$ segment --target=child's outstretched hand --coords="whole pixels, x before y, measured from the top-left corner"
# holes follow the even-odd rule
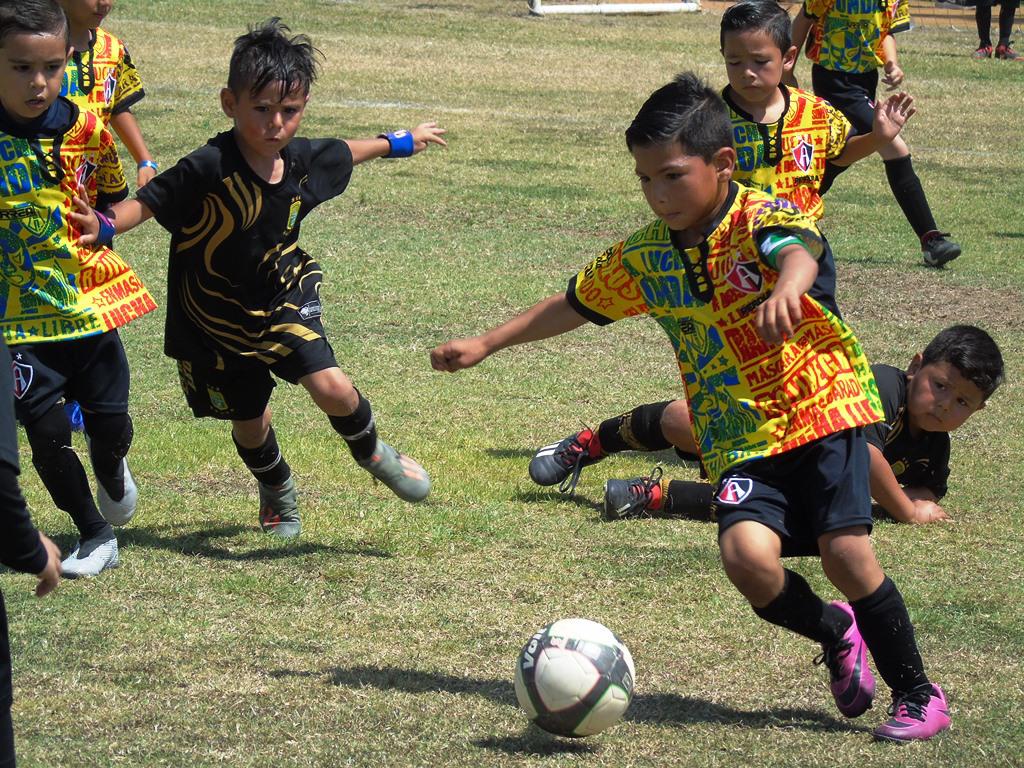
[[[440,128],[436,122],[426,122],[418,125],[411,132],[414,142],[414,154],[423,151],[431,143],[446,147],[447,143],[441,136],[446,133],[446,129]]]
[[[487,357],[488,351],[479,337],[452,340],[433,349],[430,354],[432,368],[438,371],[453,372],[474,366]]]
[[[72,199],[72,208],[69,213],[69,217],[79,231],[78,242],[84,245],[90,245],[96,242],[100,228],[99,222],[94,211],[88,201],[88,192],[81,183]]]
[[[882,81],[887,87],[890,90],[894,89],[900,85],[904,79],[904,74],[902,70],[895,61],[887,61],[884,66]]]
[[[913,97],[906,93],[900,92],[890,96],[884,101],[876,101],[872,133],[889,143],[898,136],[902,128],[916,112]]]
[[[759,306],[755,314],[755,326],[762,339],[770,344],[779,344],[793,335],[793,330],[802,318],[801,292],[791,285],[777,285],[768,299]]]
[[[914,512],[912,518],[909,522],[916,524],[925,524],[933,522],[951,522],[951,519],[941,506],[932,501],[920,499],[913,499]]]

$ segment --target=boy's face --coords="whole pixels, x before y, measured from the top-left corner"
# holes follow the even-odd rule
[[[17,122],[28,122],[43,115],[59,95],[68,54],[64,37],[52,34],[15,33],[7,35],[0,43],[0,102],[8,114]]]
[[[725,33],[722,53],[725,61],[730,87],[742,102],[753,105],[763,104],[774,97],[782,80],[783,74],[793,69],[797,52],[796,46],[785,52],[781,51],[769,34],[763,30],[747,30]]]
[[[60,0],[60,4],[65,12],[73,29],[94,29],[100,26],[105,18],[113,9],[114,0]]]
[[[920,353],[912,361],[908,371],[907,409],[911,428],[929,432],[950,432],[962,425],[972,414],[984,407],[985,401],[984,394],[979,387],[962,375],[957,367],[943,360],[922,366]]]
[[[718,150],[709,163],[699,156],[686,154],[678,140],[646,146],[634,146],[632,150],[636,171],[645,197],[653,212],[675,231],[699,230],[714,217],[724,200],[735,163],[735,151],[729,146]]]
[[[237,140],[257,156],[268,159],[276,158],[281,150],[291,141],[299,127],[309,95],[296,88],[281,98],[280,82],[272,82],[255,95],[247,91],[237,95],[228,87],[221,91],[222,108],[227,116],[233,119]]]

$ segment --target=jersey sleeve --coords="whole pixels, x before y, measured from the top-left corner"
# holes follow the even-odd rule
[[[824,248],[822,237],[814,222],[789,201],[779,198],[772,198],[757,206],[751,213],[750,230],[758,246],[762,258],[772,269],[778,269],[777,256],[786,247],[796,244],[802,245],[816,261],[821,258]]]
[[[825,106],[827,117],[828,134],[826,148],[826,159],[835,159],[843,152],[853,132],[851,123],[840,111],[825,101]]]
[[[116,73],[116,84],[111,106],[112,115],[127,111],[144,97],[145,93],[140,75],[133,62],[127,48],[123,48],[123,55],[118,65]]]
[[[893,366],[877,364],[870,367],[875,378],[884,413],[884,421],[876,422],[865,427],[864,434],[868,443],[874,446],[880,451],[884,452],[886,437],[895,419],[902,401],[901,392],[905,389],[899,385],[904,373]]]
[[[827,14],[834,6],[836,0],[805,0],[803,7],[803,11],[808,17],[815,18],[820,18]]]
[[[638,282],[626,267],[623,260],[624,242],[619,242],[608,249],[569,281],[566,296],[570,305],[587,320],[598,325],[606,325],[626,317],[646,314],[648,309]]]
[[[136,198],[150,209],[161,226],[173,234],[182,228],[185,222],[193,221],[195,212],[202,204],[213,183],[219,179],[219,151],[210,144],[181,159],[173,166],[157,176],[136,192]]]
[[[894,34],[907,31],[911,28],[911,21],[909,0],[898,0],[893,16],[891,26],[890,33]]]
[[[354,167],[350,148],[346,142],[334,139],[318,139],[309,141],[308,189],[313,199],[314,206],[341,194],[347,187]]]
[[[109,130],[103,129],[101,134],[98,165],[97,170],[96,205],[101,210],[124,199],[128,197],[128,187],[119,158],[116,145]]]

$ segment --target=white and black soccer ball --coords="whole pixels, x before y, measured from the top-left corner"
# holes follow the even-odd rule
[[[630,652],[618,637],[602,624],[585,619],[572,618],[554,622],[533,635],[520,654],[515,671],[514,685],[519,704],[533,723],[549,733],[568,737],[582,737],[599,733],[618,721],[628,708],[634,691],[635,669]]]

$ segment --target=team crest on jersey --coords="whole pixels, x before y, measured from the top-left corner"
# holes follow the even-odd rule
[[[104,86],[103,90],[105,103],[110,104],[114,98],[117,82],[115,70],[111,70],[108,74],[104,82]]]
[[[750,294],[755,294],[760,292],[763,284],[763,280],[759,270],[754,262],[736,262],[733,268],[725,278],[729,283],[742,292]]]
[[[797,166],[802,171],[807,172],[812,165],[814,146],[802,138],[793,148],[792,153]]]
[[[95,172],[97,168],[97,165],[88,160],[84,160],[76,171],[76,182],[80,185],[85,185]]]
[[[301,198],[297,196],[291,201],[286,229],[286,234],[292,230],[295,226],[297,221],[301,206]]]
[[[753,479],[742,477],[731,477],[722,484],[716,499],[719,503],[735,505],[740,503],[748,497],[753,489]]]
[[[323,315],[322,306],[320,300],[315,300],[300,307],[298,311],[300,316],[303,320],[307,320],[313,317],[319,317]]]
[[[33,367],[16,361],[12,361],[12,369],[14,396],[19,400],[23,398],[32,384],[34,373]]]

